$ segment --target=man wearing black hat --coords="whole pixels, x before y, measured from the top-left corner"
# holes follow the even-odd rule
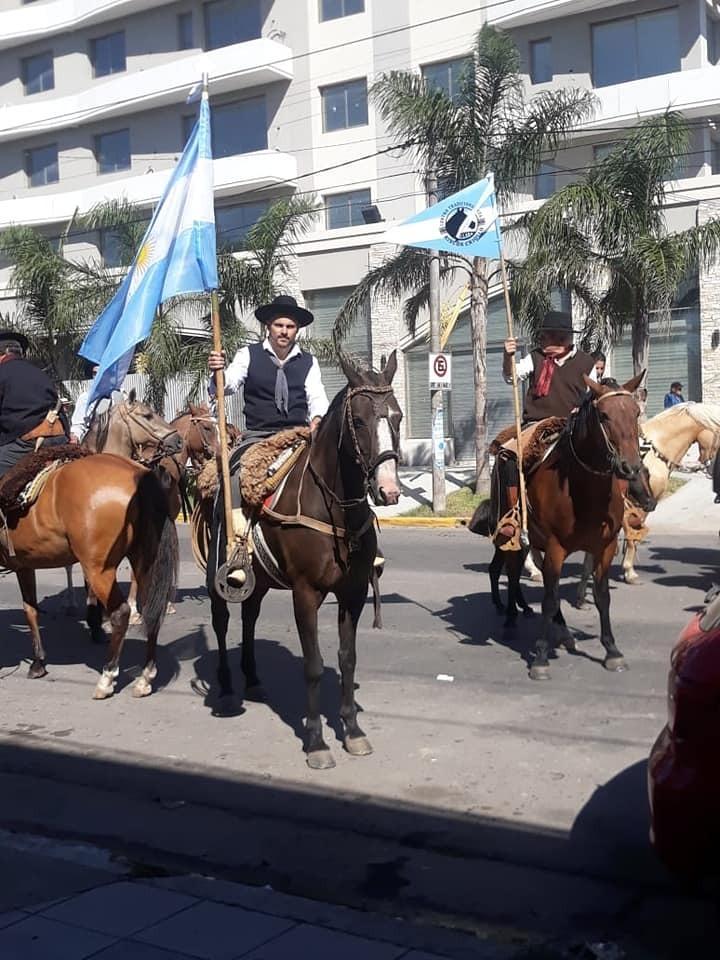
[[[526,392],[523,414],[523,426],[551,417],[567,418],[582,401],[587,389],[584,376],[597,381],[595,358],[574,346],[571,314],[559,311],[549,311],[544,316],[539,333],[539,345],[516,364],[517,379],[529,381],[529,388]],[[503,449],[498,456],[496,469],[500,486],[505,494],[505,502],[497,505],[503,519],[518,503],[519,478],[515,454]],[[512,383],[511,360],[517,349],[516,339],[510,338],[504,342],[503,373],[506,382]],[[517,532],[515,524],[509,522],[501,525],[496,532],[495,543],[501,547],[514,538]],[[493,483],[493,495],[496,496],[497,484]]]
[[[244,413],[248,431],[268,434],[290,427],[310,424],[313,430],[329,407],[317,359],[295,344],[299,329],[311,323],[315,317],[309,311],[299,306],[293,296],[279,295],[272,302],[258,308],[255,312],[257,319],[266,326],[266,340],[240,349],[225,371],[226,393],[234,393],[240,386],[244,386]],[[212,371],[225,368],[224,353],[212,351],[209,356],[209,366]]]
[[[59,413],[58,394],[50,378],[40,368],[23,358],[28,346],[28,339],[17,331],[3,330],[0,334],[0,477],[25,455],[41,446],[67,443],[66,427]]]

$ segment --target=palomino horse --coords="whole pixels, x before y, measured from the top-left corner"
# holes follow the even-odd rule
[[[109,656],[95,690],[94,697],[102,700],[112,695],[119,672],[119,662],[129,618],[129,608],[120,591],[115,574],[123,558],[129,557],[144,605],[147,640],[146,663],[131,692],[138,697],[151,693],[151,682],[156,674],[155,658],[157,638],[167,604],[175,589],[178,554],[177,532],[167,510],[166,500],[157,478],[141,466],[112,455],[89,456],[66,463],[50,475],[36,502],[24,512],[10,512],[8,523],[15,556],[0,549],[2,564],[16,572],[22,595],[24,612],[32,637],[33,657],[28,676],[35,679],[46,675],[45,654],[38,627],[38,609],[35,571],[80,563],[89,587],[107,611],[112,629]]]
[[[537,680],[549,678],[549,655],[551,637],[557,623],[565,647],[573,653],[575,645],[562,616],[558,592],[561,569],[567,556],[579,550],[590,553],[594,560],[594,598],[600,616],[601,640],[606,652],[604,667],[615,672],[625,668],[625,660],[617,646],[611,629],[608,575],[623,517],[624,497],[629,482],[637,480],[641,469],[638,433],[638,406],[632,394],[642,379],[641,375],[622,386],[596,383],[584,377],[590,392],[577,412],[572,415],[555,449],[528,478],[527,489],[530,512],[530,537],[532,545],[544,551],[543,568],[544,594],[542,606],[543,630],[537,642],[530,677]],[[508,551],[506,562],[509,574],[516,590],[521,571],[522,553]],[[655,504],[647,494],[641,506],[647,510]]]
[[[399,426],[402,415],[390,385],[397,368],[395,351],[381,373],[362,373],[343,361],[349,385],[337,395],[315,433],[309,447],[292,470],[271,517],[261,515],[258,527],[292,595],[295,619],[303,651],[308,702],[305,747],[308,765],[315,770],[336,765],[323,737],[318,699],[323,666],[318,640],[318,609],[330,592],[338,600],[339,657],[342,691],[341,713],[346,751],[357,757],[373,751],[357,720],[358,707],[355,698],[356,634],[358,621],[367,597],[377,544],[368,492],[376,504],[396,504],[400,494],[397,473]],[[219,646],[218,682],[222,698],[232,697],[232,678],[228,663],[226,639],[229,616],[227,606],[214,587],[215,564],[223,558],[224,532],[221,521],[215,523],[211,544],[208,581],[212,612],[212,622]],[[255,656],[255,626],[266,591],[282,585],[270,578],[254,556],[255,591],[242,604],[242,667],[248,695],[256,694],[259,687]]]

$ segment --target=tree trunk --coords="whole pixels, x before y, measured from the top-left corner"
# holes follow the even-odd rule
[[[487,259],[475,257],[473,261],[473,268],[470,284],[470,318],[472,345],[474,383],[475,443],[476,473],[476,493],[485,493],[489,492],[490,478],[488,453],[487,420],[487,315],[488,298]]]
[[[636,375],[643,371],[648,369],[650,346],[650,329],[649,318],[647,314],[643,312],[638,312],[635,318],[632,329],[632,348],[633,374]]]

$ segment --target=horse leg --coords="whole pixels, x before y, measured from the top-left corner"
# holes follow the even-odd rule
[[[488,568],[490,582],[492,602],[497,612],[501,613],[505,611],[505,607],[500,597],[499,586],[500,577],[504,563],[503,551],[496,548]]]
[[[137,581],[134,573],[131,573],[131,577],[127,603],[130,610],[129,625],[138,625],[142,623],[142,616],[139,611],[137,605]]]
[[[211,605],[211,618],[218,645],[218,658],[217,679],[221,699],[233,697],[232,675],[228,661],[227,646],[227,631],[229,620],[229,613],[227,604],[217,593],[214,588],[209,590]]]
[[[262,602],[267,591],[256,587],[250,597],[242,603],[242,634],[241,667],[245,680],[245,694],[248,699],[256,701],[263,701],[265,697],[263,689],[257,673],[257,669],[255,653],[255,627],[260,611]]]
[[[38,608],[35,570],[29,569],[21,569],[16,571],[17,578],[22,597],[24,614],[31,633],[33,653],[33,658],[28,671],[28,678],[33,679],[44,677],[47,673],[45,664],[46,656],[40,634],[38,620]]]
[[[77,616],[78,612],[74,597],[73,570],[72,565],[65,566],[66,582],[66,586],[61,601],[61,611],[67,616],[72,617]]]
[[[86,607],[86,619],[91,635],[92,643],[104,644],[107,639],[106,635],[103,629],[103,610],[95,594],[86,581],[87,600]]]
[[[523,563],[523,555],[521,551],[509,551],[504,553],[504,561],[507,579],[507,604],[504,625],[508,629],[516,626],[518,606],[518,600],[521,595],[520,582]]]
[[[628,584],[634,584],[638,582],[640,578],[635,569],[635,564],[637,552],[637,546],[635,542],[625,537],[624,541],[623,556],[622,564],[624,581]]]
[[[324,667],[318,641],[317,611],[325,596],[305,583],[293,587],[293,602],[295,619],[302,646],[304,661],[304,669],[307,692],[306,744],[307,764],[313,769],[328,769],[335,766],[335,762],[329,749],[322,736],[322,724],[319,707],[320,685]]]
[[[364,605],[367,588],[367,583],[364,589],[348,597],[338,597],[338,618],[339,644],[338,659],[341,676],[341,704],[340,713],[344,727],[344,747],[351,756],[364,756],[372,753],[373,749],[369,740],[357,722],[358,706],[355,699],[356,642],[357,625]]]
[[[602,553],[596,565],[594,575],[594,593],[595,603],[600,616],[601,634],[600,638],[606,652],[604,667],[610,671],[617,672],[624,671],[627,667],[624,657],[617,647],[612,631],[609,611],[610,605],[609,570],[615,551],[616,543],[614,540]]]
[[[582,610],[586,605],[586,597],[588,588],[595,564],[591,554],[585,552],[584,556],[583,565],[577,588],[575,607]]]
[[[559,635],[560,645],[564,646],[569,653],[576,653],[577,649],[575,640],[566,623],[562,610],[560,601],[559,600],[557,612],[552,620],[556,626]]]
[[[541,552],[538,549],[531,547],[525,558],[524,565],[525,571],[532,582],[542,582],[542,574],[541,569],[543,561]]]
[[[109,658],[104,666],[93,695],[93,699],[99,700],[108,698],[113,695],[119,671],[119,662],[129,621],[130,609],[121,592],[116,577],[116,570],[113,568],[104,570],[86,572],[87,581],[97,600],[108,611],[111,628]]]
[[[558,542],[550,539],[546,548],[543,566],[544,593],[542,604],[543,626],[542,633],[536,644],[533,663],[529,673],[531,680],[546,680],[550,678],[548,656],[554,629],[554,619],[559,610],[559,583],[562,566],[565,556],[565,552]]]

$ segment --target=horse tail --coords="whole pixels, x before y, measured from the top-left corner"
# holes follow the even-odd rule
[[[140,477],[137,490],[138,512],[136,534],[132,547],[131,558],[137,581],[140,602],[147,635],[157,634],[163,622],[168,605],[174,598],[177,580],[179,553],[177,530],[169,514],[167,497],[157,477],[149,471]]]

